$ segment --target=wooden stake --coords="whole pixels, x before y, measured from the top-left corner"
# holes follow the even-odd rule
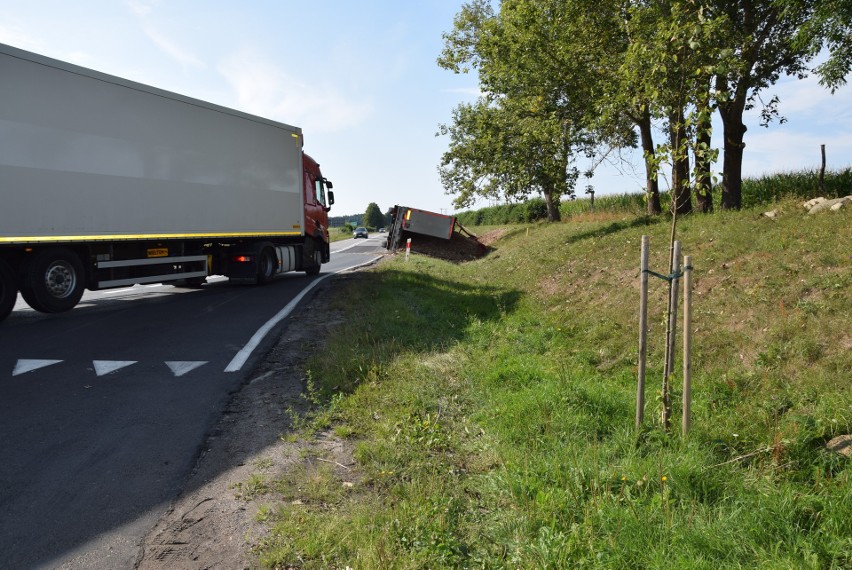
[[[820,194],[824,196],[824,178],[826,163],[826,159],[825,144],[821,144],[821,167],[819,175],[819,184]]]
[[[639,344],[638,377],[636,404],[636,428],[639,429],[643,421],[644,415],[645,393],[645,378],[647,343],[647,308],[648,286],[649,240],[648,235],[643,235],[641,239],[640,305],[639,318]]]
[[[692,265],[691,256],[684,256],[684,312],[683,333],[684,339],[683,352],[683,392],[682,415],[682,429],[683,437],[687,435],[691,426],[691,351],[692,335],[691,331],[692,309]]]
[[[669,430],[671,426],[671,397],[670,378],[673,372],[674,365],[678,296],[678,279],[673,277],[670,283],[670,292],[667,331],[667,342],[662,394],[663,402],[662,421],[665,431]],[[681,245],[680,241],[674,241],[671,259],[671,274],[676,275],[680,269],[680,261]]]

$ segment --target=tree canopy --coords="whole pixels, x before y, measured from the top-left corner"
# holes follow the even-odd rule
[[[659,212],[657,177],[663,162],[672,165],[672,186],[678,211],[690,211],[693,190],[702,212],[712,209],[710,171],[717,154],[710,147],[710,114],[719,112],[724,127],[722,208],[740,208],[745,111],[761,103],[766,123],[778,114],[776,97],[763,104],[760,94],[784,75],[803,77],[819,50],[827,49],[828,59],[814,70],[832,91],[844,85],[852,63],[852,2],[841,0],[501,0],[495,9],[488,0],[473,0],[463,5],[445,39],[438,65],[457,73],[477,72],[482,96],[475,102],[456,107],[451,124],[440,126],[439,134],[451,138],[440,164],[442,182],[459,207],[468,205],[478,197],[515,200],[537,192],[545,198],[551,219],[558,219],[558,198],[572,194],[579,175],[577,158],[604,148],[628,148],[640,142],[645,155],[649,213]],[[653,144],[651,121],[663,126],[666,136],[662,144]]]
[[[363,220],[363,225],[369,228],[377,229],[385,226],[385,217],[376,203],[372,202],[367,206]]]

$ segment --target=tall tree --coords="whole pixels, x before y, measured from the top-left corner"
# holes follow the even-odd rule
[[[535,101],[500,100],[494,103],[483,97],[477,103],[460,105],[454,112],[453,124],[440,126],[440,134],[450,135],[450,144],[442,159],[440,172],[443,184],[448,192],[457,195],[453,203],[460,208],[467,207],[479,197],[515,200],[524,199],[534,192],[539,192],[546,202],[549,221],[558,221],[560,217],[558,205],[560,197],[571,194],[579,173],[576,167],[571,165],[573,136],[559,117],[542,112]]]
[[[540,192],[548,206],[548,219],[559,220],[558,198],[573,193],[578,173],[574,158],[588,150],[592,140],[584,118],[589,106],[589,80],[579,69],[590,56],[580,57],[565,50],[574,46],[563,39],[576,25],[562,7],[565,0],[504,0],[497,14],[484,0],[476,0],[463,6],[456,18],[453,32],[444,35],[445,48],[437,63],[456,72],[478,71],[481,89],[487,94],[476,104],[459,106],[454,114],[454,126],[442,126],[440,133],[451,135],[450,149],[442,159],[442,177],[449,192],[458,194],[457,204],[465,203],[465,196],[477,194],[492,197],[521,198],[534,191]]]
[[[776,82],[783,74],[803,77],[807,70],[807,63],[814,57],[814,46],[822,43],[822,39],[814,37],[800,43],[794,41],[800,31],[814,15],[814,10],[822,0],[707,0],[708,7],[719,24],[719,32],[726,42],[715,52],[715,94],[716,104],[723,123],[723,177],[721,206],[724,210],[741,208],[742,165],[746,127],[743,121],[744,112],[753,106],[759,93]]]
[[[376,203],[372,202],[367,206],[363,220],[363,225],[369,228],[377,229],[385,225],[385,219],[379,207]]]

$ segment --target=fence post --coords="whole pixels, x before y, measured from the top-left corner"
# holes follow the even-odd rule
[[[641,237],[640,286],[639,334],[638,380],[636,402],[636,428],[639,429],[643,421],[645,400],[645,378],[647,343],[647,313],[648,279],[649,238],[646,234]]]
[[[683,358],[683,396],[682,419],[682,428],[683,436],[687,435],[691,426],[691,352],[692,334],[691,330],[692,310],[692,263],[691,256],[684,256],[684,329],[683,333],[684,337]]]
[[[406,244],[406,252],[405,257],[406,263],[409,259],[411,247],[411,238],[408,238]]]

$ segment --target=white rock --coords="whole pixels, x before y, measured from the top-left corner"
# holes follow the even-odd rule
[[[844,203],[848,197],[847,197],[830,200],[826,200],[822,201],[810,208],[808,214],[813,214],[825,210],[831,209],[834,205]]]
[[[826,198],[822,197],[818,197],[810,200],[804,203],[803,202],[803,207],[808,210],[810,210],[815,206],[821,203],[826,201]]]

